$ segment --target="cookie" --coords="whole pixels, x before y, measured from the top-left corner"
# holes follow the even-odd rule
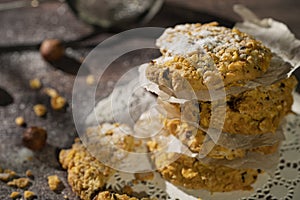
[[[146,71],[146,77],[151,81],[163,87],[166,87],[175,92],[179,92],[185,89],[191,89],[198,91],[221,87],[224,83],[225,88],[242,85],[247,81],[252,80],[263,75],[269,67],[272,55],[271,51],[260,42],[256,40],[247,34],[243,33],[236,29],[232,29],[220,26],[216,23],[202,24],[194,24],[178,25],[173,28],[168,28],[157,41],[157,45],[164,56],[153,61],[149,65]]]
[[[226,105],[226,113],[222,131],[228,133],[249,135],[269,133],[276,131],[285,115],[291,111],[291,107],[293,103],[293,99],[292,92],[296,84],[295,76],[279,81],[271,85],[258,87],[255,89],[246,91],[236,95],[227,96]],[[214,111],[214,116],[222,116],[222,108],[215,102],[212,109],[212,103],[210,102],[196,101],[190,101],[184,104],[169,103],[165,101],[159,101],[160,105],[169,113],[169,117],[182,117],[189,122],[198,123],[202,128],[207,129],[208,127],[217,128],[221,127],[223,121],[219,121],[219,118],[215,118],[211,121],[212,110]]]
[[[92,200],[154,200],[156,199],[143,198],[139,199],[134,197],[131,197],[125,194],[117,194],[112,192],[106,191],[102,192],[101,192]]]
[[[214,144],[212,140],[205,140],[207,136],[205,132],[179,120],[180,119],[171,119],[173,120],[164,119],[164,125],[165,129],[171,134],[178,138],[182,143],[189,147],[189,148],[193,153],[208,152],[207,156],[211,158],[218,159],[235,160],[233,159],[244,158],[247,154],[247,152],[255,152],[260,153],[265,155],[274,153],[278,150],[279,142],[278,142],[271,146],[262,146],[254,148],[249,149],[235,148],[237,149],[231,148],[227,148],[223,146]],[[210,149],[210,147],[212,144],[214,148]]]
[[[92,199],[94,195],[95,195],[104,187],[106,182],[114,172],[114,170],[104,165],[90,154],[82,144],[77,139],[71,149],[61,151],[59,156],[59,160],[62,165],[62,167],[68,171],[68,181],[73,190],[80,198],[84,200],[88,200]]]
[[[63,168],[68,171],[68,181],[74,192],[84,200],[91,200],[99,191],[103,189],[109,179],[115,172],[115,170],[105,165],[107,163],[99,162],[105,159],[110,160],[109,164],[114,163],[121,162],[122,158],[126,157],[126,152],[134,151],[134,148],[140,145],[140,143],[137,144],[132,136],[124,134],[124,132],[128,133],[132,131],[128,126],[120,124],[109,124],[107,123],[100,126],[88,128],[84,137],[81,138],[84,140],[85,147],[77,138],[71,149],[60,151],[59,160]],[[117,152],[117,149],[125,150],[124,153]]]
[[[159,171],[163,178],[175,185],[190,189],[203,189],[207,190],[211,192],[226,192],[238,190],[251,190],[252,188],[251,184],[252,184],[256,181],[258,176],[261,172],[261,170],[251,169],[234,169],[229,167],[217,165],[207,165],[202,163],[195,158],[189,157],[185,155],[167,154],[167,153],[161,155],[155,159],[155,163]],[[174,162],[168,165],[164,165],[165,160],[169,159],[173,156],[180,156]]]

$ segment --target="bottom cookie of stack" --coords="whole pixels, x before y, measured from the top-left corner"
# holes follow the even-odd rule
[[[195,158],[189,157],[185,155],[173,153],[159,154],[154,160],[155,164],[163,178],[175,185],[190,189],[203,189],[207,190],[211,192],[228,192],[238,190],[252,190],[252,185],[257,179],[259,174],[263,172],[262,170],[258,169],[234,169],[229,167],[218,165],[210,165],[204,164],[200,161]],[[174,156],[177,157],[173,163],[165,165],[165,161],[173,158]]]

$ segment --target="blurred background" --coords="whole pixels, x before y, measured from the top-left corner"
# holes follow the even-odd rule
[[[167,27],[182,23],[218,21],[221,25],[232,27],[234,23],[241,20],[238,15],[234,13],[232,8],[235,3],[244,4],[262,18],[271,17],[287,24],[296,37],[300,39],[300,25],[299,21],[300,5],[300,0],[197,0],[79,0],[0,0],[0,167],[13,169],[19,173],[23,173],[27,169],[32,169],[36,175],[34,183],[30,189],[36,192],[43,199],[63,199],[63,194],[56,194],[50,191],[47,185],[46,175],[57,174],[64,178],[65,183],[66,172],[62,170],[57,160],[57,154],[61,148],[66,148],[70,146],[77,135],[74,125],[71,111],[72,91],[73,84],[77,71],[86,55],[100,42],[112,35],[131,28],[147,26]],[[47,146],[41,151],[36,153],[27,160],[28,152],[23,148],[21,138],[26,126],[16,126],[15,119],[19,116],[25,117],[27,127],[36,126],[45,128],[48,133]],[[67,103],[64,109],[57,111],[52,109],[48,98],[39,90],[32,90],[28,82],[35,78],[40,80],[43,87],[51,87],[58,91],[60,95],[66,99]],[[140,64],[158,55],[157,51],[146,51],[133,54],[130,54],[119,59],[114,65],[111,72],[116,73],[124,66],[128,67]],[[60,60],[41,58],[40,48],[43,41],[49,38],[56,38],[65,49],[65,53]],[[40,118],[35,115],[32,109],[35,104],[44,104],[49,110],[44,117]],[[6,199],[14,189],[0,181],[0,199]],[[70,188],[66,185],[64,192],[71,199],[76,199]],[[108,74],[107,85],[111,85],[112,78]],[[100,97],[106,96],[109,91],[101,91]],[[81,77],[85,81],[86,77]]]

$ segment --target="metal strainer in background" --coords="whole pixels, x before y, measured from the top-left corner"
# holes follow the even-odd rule
[[[90,24],[96,25],[104,28],[124,26],[131,23],[139,23],[143,24],[147,22],[152,19],[162,6],[163,0],[67,0],[68,4],[79,17]]]
[[[144,24],[153,18],[160,9],[162,5],[164,0],[30,0],[17,0],[13,1],[5,0],[0,3],[0,11],[20,8],[25,7],[38,7],[41,3],[55,1],[63,2],[67,2],[69,6],[79,18],[88,23],[102,28],[121,27],[123,28],[133,23]]]

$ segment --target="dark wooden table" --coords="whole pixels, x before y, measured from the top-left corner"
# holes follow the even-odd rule
[[[44,3],[37,8],[22,8],[0,12],[0,88],[6,91],[6,95],[10,95],[11,99],[3,98],[4,93],[0,92],[0,167],[16,170],[19,175],[24,175],[26,169],[31,169],[36,177],[29,189],[35,192],[39,199],[63,199],[63,195],[67,194],[70,199],[77,199],[67,184],[66,172],[61,169],[57,159],[59,149],[70,147],[76,134],[70,105],[65,111],[51,111],[48,98],[40,91],[34,91],[29,88],[28,81],[33,78],[38,78],[42,80],[43,86],[56,88],[71,104],[72,88],[76,70],[79,64],[76,60],[87,55],[92,48],[88,46],[96,44],[115,33],[104,32],[89,40],[82,42],[78,42],[79,38],[86,36],[93,32],[93,28],[79,20],[75,17],[66,4],[56,2]],[[232,26],[234,22],[241,19],[232,11],[232,6],[236,3],[241,3],[248,6],[261,17],[272,17],[286,23],[299,39],[300,37],[300,25],[299,20],[300,2],[296,0],[266,0],[262,1],[206,0],[167,0],[160,12],[147,26],[154,26],[165,27],[187,22],[206,22],[216,20],[227,26]],[[68,50],[70,57],[60,66],[54,66],[42,60],[37,49],[38,44],[45,38],[59,38],[65,41],[77,41],[75,47]],[[31,154],[22,146],[21,139],[24,128],[15,126],[14,119],[19,116],[24,116],[28,126],[41,126],[48,130],[47,146],[40,152]],[[66,187],[62,194],[56,194],[47,187],[47,175],[57,174],[61,177]],[[33,104],[42,103],[48,107],[48,115],[43,118],[36,117],[32,110]],[[8,187],[5,183],[0,181],[0,200],[7,199],[10,193],[17,190],[22,192],[23,190]],[[143,61],[139,54],[135,60],[136,64]],[[4,106],[7,102],[12,104]]]

